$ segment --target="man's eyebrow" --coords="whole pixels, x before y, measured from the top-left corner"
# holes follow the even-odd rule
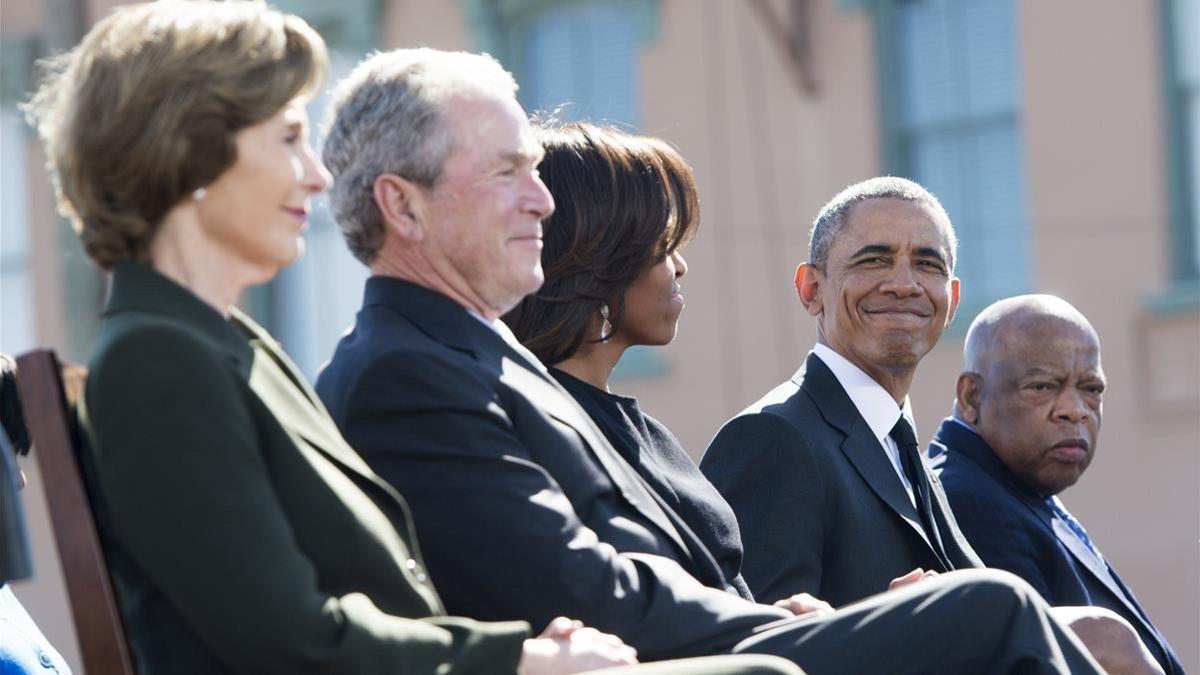
[[[893,246],[877,243],[865,245],[851,255],[850,258],[858,258],[866,255],[893,254],[897,249]]]
[[[1038,366],[1034,366],[1025,370],[1021,375],[1023,377],[1044,376],[1053,377],[1059,377],[1063,374],[1059,371]]]
[[[915,254],[920,257],[933,258],[944,264],[946,263],[946,258],[942,251],[933,247],[922,246],[915,249]]]
[[[535,164],[539,163],[544,156],[545,152],[539,145],[537,148],[529,149],[524,149],[503,153],[500,158],[505,162],[517,164],[515,163],[529,162]]]

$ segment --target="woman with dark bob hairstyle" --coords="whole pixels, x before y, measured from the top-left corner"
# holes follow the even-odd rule
[[[483,623],[447,616],[425,572],[405,502],[348,447],[303,377],[271,337],[233,306],[242,290],[268,280],[301,254],[309,200],[331,180],[307,141],[306,103],[325,79],[327,57],[322,39],[303,21],[257,2],[167,1],[121,7],[95,25],[76,49],[55,60],[27,110],[45,143],[61,209],[72,221],[89,256],[112,277],[80,413],[90,444],[97,517],[135,659],[140,673],[564,673],[633,661],[632,650],[612,637],[558,618],[539,639],[528,640],[526,623]]]
[[[698,228],[699,210],[693,172],[676,150],[660,139],[631,135],[613,128],[587,123],[571,123],[559,126],[545,125],[537,130],[546,154],[538,170],[556,202],[556,210],[544,224],[544,285],[503,318],[520,341],[547,365],[555,378],[583,406],[618,451],[682,518],[707,547],[724,573],[728,589],[748,599],[754,599],[740,573],[742,549],[737,520],[730,506],[706,479],[668,428],[640,410],[638,400],[610,392],[609,377],[627,348],[639,345],[665,345],[673,340],[684,303],[680,282],[688,267],[680,252]],[[804,594],[775,603],[799,614],[830,610],[829,605]]]

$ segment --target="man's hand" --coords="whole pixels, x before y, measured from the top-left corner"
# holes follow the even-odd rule
[[[774,606],[787,610],[798,616],[809,614],[817,616],[831,613],[835,610],[830,604],[807,593],[800,593],[774,602]]]
[[[611,667],[637,664],[636,651],[614,635],[606,634],[565,617],[556,617],[538,638],[526,640],[519,668],[520,675],[564,675]]]
[[[919,567],[902,576],[894,579],[889,584],[889,590],[894,590],[917,582],[929,577],[938,576],[937,572],[932,570],[926,571]]]

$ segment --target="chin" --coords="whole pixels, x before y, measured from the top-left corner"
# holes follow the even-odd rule
[[[910,349],[885,349],[880,351],[879,356],[875,361],[878,366],[891,370],[915,368],[919,363],[923,355],[917,353]]]

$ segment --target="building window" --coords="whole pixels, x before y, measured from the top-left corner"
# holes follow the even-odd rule
[[[638,39],[635,18],[629,3],[592,0],[552,5],[513,24],[511,31],[512,67],[520,85],[519,96],[524,107],[532,111],[558,111],[559,118],[571,120],[582,119],[611,122],[627,128],[637,128],[639,121],[639,89],[636,64]]]
[[[1173,256],[1173,281],[1180,285],[1196,285],[1200,280],[1200,0],[1163,0],[1167,51],[1166,57],[1168,129],[1169,137],[1167,148],[1170,164],[1169,178],[1171,183],[1171,214],[1174,236],[1170,238]]]
[[[960,317],[967,319],[996,299],[1028,291],[1031,284],[1030,231],[1026,192],[1020,112],[1015,8],[1013,0],[887,0],[879,4],[878,27],[887,170],[892,173],[909,176],[936,193],[950,215],[960,239],[956,273],[963,280],[964,298]]]
[[[474,37],[476,49],[494,54],[515,76],[520,86],[518,97],[528,111],[557,112],[558,119],[604,121],[632,130],[640,125],[640,81],[638,63],[641,46],[657,33],[658,0],[459,0]]]
[[[632,132],[640,126],[640,81],[638,65],[641,46],[657,32],[657,1],[649,0],[459,0],[475,36],[476,48],[494,54],[514,75],[519,85],[518,97],[524,109],[536,113],[553,113],[556,119],[606,122]],[[612,374],[614,381],[659,377],[670,371],[668,362],[658,349],[634,347],[628,350]]]

